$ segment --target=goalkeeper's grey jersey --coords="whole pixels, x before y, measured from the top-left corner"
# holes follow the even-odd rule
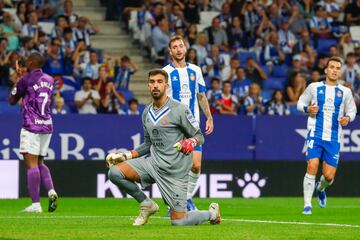
[[[204,140],[203,136],[199,127],[199,124],[194,117],[189,108],[185,105],[168,97],[166,104],[159,109],[155,109],[152,104],[146,107],[142,114],[142,122],[144,130],[144,143],[135,150],[141,155],[147,154],[150,151],[152,157],[148,159],[153,162],[154,166],[158,168],[158,170],[169,175],[175,175],[178,177],[186,176],[192,165],[192,155],[186,155],[176,150],[173,145],[181,140],[188,138],[195,137],[199,140],[201,145]]]

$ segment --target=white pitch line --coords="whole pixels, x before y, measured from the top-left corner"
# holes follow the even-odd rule
[[[360,228],[360,225],[345,224],[327,223],[304,222],[279,221],[267,220],[242,219],[222,219],[222,221],[233,222],[257,223],[275,224],[296,225],[310,225],[328,227],[334,227],[355,228]],[[87,216],[86,215],[80,216],[38,216],[35,215],[31,216],[0,216],[0,220],[3,219],[85,219],[108,218],[134,218],[137,216],[95,216],[91,215]],[[170,218],[166,217],[156,216],[152,216],[151,218],[168,220]]]

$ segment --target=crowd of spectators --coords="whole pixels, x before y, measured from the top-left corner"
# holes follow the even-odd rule
[[[208,98],[214,114],[241,114],[254,115],[259,114],[282,115],[296,114],[295,103],[309,83],[325,80],[324,68],[329,57],[338,55],[344,59],[339,84],[344,84],[352,89],[357,105],[360,106],[360,70],[359,66],[360,56],[360,0],[241,0],[162,0],[158,1],[122,1],[121,7],[124,26],[138,43],[147,51],[152,60],[162,65],[168,64],[167,42],[172,35],[183,35],[188,49],[188,61],[201,66],[208,88]]]
[[[54,77],[56,84],[52,114],[83,113],[93,114],[102,113],[127,114],[132,115],[139,114],[138,108],[139,104],[129,89],[130,78],[138,69],[128,56],[123,56],[119,59],[113,59],[103,54],[101,49],[92,48],[91,36],[102,31],[89,17],[81,16],[74,11],[73,0],[45,0],[11,1],[0,0],[0,104],[6,101],[6,96],[12,86],[18,79],[15,67],[16,60],[24,67],[26,59],[32,52],[39,52],[46,57],[46,65],[42,68],[44,72]]]

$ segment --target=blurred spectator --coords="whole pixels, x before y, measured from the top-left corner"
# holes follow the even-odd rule
[[[199,33],[197,37],[196,44],[191,46],[191,47],[195,49],[197,53],[197,59],[199,64],[203,63],[204,59],[206,58],[208,54],[208,49],[209,51],[210,47],[207,40],[207,35],[203,33]]]
[[[38,23],[38,16],[36,12],[37,11],[33,11],[29,13],[29,23],[24,24],[22,27],[22,36],[25,37],[30,37],[35,38],[37,33],[41,30],[41,26]]]
[[[19,47],[19,37],[21,34],[19,29],[16,25],[11,14],[7,12],[4,12],[3,15],[3,22],[4,23],[0,24],[0,31],[1,37],[4,37],[8,39],[8,50],[11,51],[17,50]]]
[[[38,52],[38,50],[34,47],[36,47],[34,39],[30,37],[24,37],[22,40],[22,47],[21,47],[19,52],[21,56],[26,58],[30,56],[31,53]]]
[[[120,90],[128,90],[129,88],[129,83],[132,75],[138,71],[138,68],[136,64],[132,62],[130,58],[129,57],[125,55],[126,56],[121,57],[120,64],[118,60],[117,61],[116,59],[114,73],[115,71],[114,78],[114,83],[115,89]]]
[[[340,55],[339,49],[338,49],[337,45],[333,45],[329,47],[329,57],[338,56]]]
[[[238,101],[236,96],[232,94],[231,93],[231,83],[230,81],[227,81],[223,82],[223,89],[221,97],[219,100],[216,100],[217,109],[220,115],[237,115],[237,109]]]
[[[306,87],[306,81],[304,77],[299,73],[297,72],[295,72],[291,74],[289,83],[287,87],[286,88],[286,98],[285,98],[289,104],[296,104],[299,98],[304,91]]]
[[[86,62],[79,64],[79,57],[75,63],[75,68],[79,69],[82,77],[88,77],[92,79],[97,79],[98,77],[98,70],[101,65],[98,61],[98,56],[96,51],[91,51],[90,54],[90,60],[87,64]]]
[[[347,57],[346,58],[346,64],[342,66],[341,71],[341,78],[346,82],[348,82],[352,89],[358,89],[360,86],[360,67],[358,63],[356,63],[356,58],[354,53],[348,53]]]
[[[188,26],[188,24],[185,19],[184,17],[183,10],[183,4],[181,4],[181,5],[176,2],[172,4],[171,11],[169,14],[169,28],[170,32],[174,32],[177,27],[179,27],[183,28],[187,26]]]
[[[68,113],[66,109],[64,107],[64,99],[59,95],[60,96],[55,96],[54,99],[54,105],[51,111],[52,114],[54,115],[59,114],[64,115],[62,114],[66,114]]]
[[[319,82],[321,79],[320,72],[318,70],[314,69],[311,71],[311,75],[309,84],[315,82]]]
[[[225,66],[225,61],[223,57],[219,53],[219,49],[217,45],[213,45],[210,51],[209,56],[205,58],[203,63],[202,66],[203,74],[209,78],[211,78],[215,77],[220,79],[223,80],[222,75],[222,70]]]
[[[138,100],[136,99],[131,99],[128,101],[128,105],[129,107],[127,111],[127,115],[140,115],[140,113],[138,109]]]
[[[268,112],[266,112],[270,115],[280,115],[278,116],[290,115],[290,109],[288,105],[285,101],[282,90],[277,89],[277,90],[274,91],[272,95],[272,98],[268,105]]]
[[[64,28],[62,36],[62,46],[66,51],[70,51],[72,53],[76,50],[77,44],[76,40],[73,34],[71,27],[68,27]]]
[[[324,70],[327,64],[328,58],[328,57],[323,55],[319,55],[318,58],[317,62],[313,68],[314,69],[319,71],[321,78],[320,76],[321,81],[324,80],[325,80],[325,75]]]
[[[233,17],[232,20],[231,24],[227,29],[227,36],[229,41],[229,45],[230,49],[236,50],[242,48],[246,48],[248,47],[246,34],[243,30],[241,24],[240,18],[238,17]]]
[[[300,12],[303,17],[308,21],[315,15],[315,10],[314,12],[315,5],[314,1],[310,0],[300,0],[299,2]]]
[[[288,26],[288,19],[287,19],[283,17],[283,18],[280,19],[280,28],[277,32],[280,46],[280,51],[287,54],[292,54],[294,45],[295,45],[297,40],[296,39],[295,35],[289,30]]]
[[[265,13],[262,17],[261,21],[258,28],[257,27],[256,35],[262,39],[265,39],[267,35],[271,32],[276,31],[276,28],[270,20],[266,15]]]
[[[256,10],[257,6],[257,2],[255,1],[250,0],[246,0],[241,11],[242,17],[244,20],[244,29],[248,38],[254,38],[255,36],[256,30],[260,23],[260,17],[258,14]],[[250,47],[251,44],[247,45]]]
[[[92,81],[93,88],[97,91],[98,91],[99,95],[100,95],[101,99],[103,98],[105,94],[105,90],[107,83],[112,81],[112,79],[108,77],[107,70],[105,66],[100,66],[98,71],[99,73],[99,78]]]
[[[84,63],[89,63],[90,61],[90,51],[88,50],[87,49],[84,38],[77,41],[77,45],[73,54],[73,60],[75,64],[79,64],[80,65]]]
[[[155,50],[159,56],[165,56],[165,52],[167,51],[168,44],[170,40],[169,23],[165,16],[163,16],[159,18],[158,26],[156,26],[153,30],[151,35],[152,39],[153,47],[154,45]]]
[[[292,59],[292,65],[288,74],[288,75],[292,75],[292,73],[297,72],[295,73],[300,73],[304,76],[306,76],[308,75],[308,71],[300,54],[296,54],[298,55],[294,55]]]
[[[19,3],[18,1],[16,13],[14,16],[14,20],[16,25],[21,29],[22,27],[27,21],[26,3],[24,1],[20,1]]]
[[[209,90],[207,91],[206,95],[209,102],[210,109],[212,113],[215,113],[216,109],[216,101],[220,99],[222,94],[221,85],[220,79],[216,78],[212,78],[211,81],[211,86]]]
[[[354,52],[354,43],[352,41],[351,36],[349,32],[346,32],[341,38],[339,42],[340,49],[341,51],[341,55],[344,57],[346,57],[348,53],[353,52]]]
[[[96,90],[92,90],[91,88],[92,84],[92,79],[86,76],[83,80],[82,90],[77,91],[75,95],[75,104],[78,110],[79,115],[80,114],[97,114],[97,110],[96,109],[100,102],[100,98],[99,94]]]
[[[262,62],[264,62],[268,67],[271,73],[273,65],[277,65],[281,62],[285,61],[285,54],[281,51],[278,36],[275,32],[270,32],[267,38],[267,40],[262,52],[261,55]]]
[[[318,5],[324,6],[323,7],[326,13],[327,19],[330,24],[334,22],[339,17],[340,13],[339,5],[333,0],[323,0],[318,3]]]
[[[191,23],[192,24],[198,24],[200,23],[199,6],[196,0],[187,0],[186,2],[185,0],[184,16],[187,22]]]
[[[264,113],[265,113],[265,109],[264,105],[262,101],[261,94],[261,90],[259,85],[255,83],[254,83],[250,85],[249,90],[249,96],[246,97],[244,103],[245,110],[247,115],[260,115]]]
[[[348,26],[349,25],[360,25],[360,0],[354,0],[346,6],[345,11],[345,20]]]
[[[44,55],[46,55],[49,47],[49,40],[47,36],[43,31],[39,31],[38,36],[37,34],[37,39],[34,41],[37,43],[37,47],[40,53]]]
[[[300,13],[299,6],[297,5],[293,5],[292,8],[292,14],[290,19],[289,20],[289,27],[290,31],[294,33],[295,35],[299,37],[303,31],[307,29],[307,25],[306,22],[303,17]]]
[[[276,3],[272,3],[274,4],[270,5],[269,9],[268,13],[269,11],[269,17],[272,22],[273,25],[278,28],[281,16],[283,16],[279,13],[281,13],[279,9],[279,5]]]
[[[237,17],[241,18],[241,11],[243,7],[243,5],[246,3],[242,0],[232,0],[230,4],[230,9],[232,17]]]
[[[151,9],[145,12],[145,20],[144,29],[145,45],[149,45],[151,41],[152,34],[152,30],[157,26],[156,18],[157,19],[164,14],[164,8],[162,3],[157,2],[152,5]]]
[[[218,45],[220,50],[226,50],[228,46],[228,40],[227,35],[225,31],[221,26],[221,22],[219,18],[218,17],[214,17],[212,21],[211,26],[205,29],[204,32],[207,34],[209,43],[214,45]]]
[[[305,29],[301,32],[300,39],[298,39],[296,44],[295,45],[293,50],[293,54],[298,54],[303,51],[307,51],[307,47],[310,47],[312,52],[315,52],[314,45],[314,43],[310,36],[309,30]]]
[[[315,38],[326,39],[330,38],[331,36],[331,26],[326,17],[326,13],[324,9],[321,5],[317,5],[315,8],[315,16],[313,17],[312,18],[310,22],[310,28]]]
[[[233,82],[232,80],[232,91],[235,96],[239,99],[238,103],[243,103],[244,99],[249,95],[249,87],[251,84],[250,78],[249,80],[247,77],[244,68],[240,67],[238,67],[236,71],[236,78]]]
[[[105,89],[105,93],[101,100],[99,113],[104,113],[123,114],[124,114],[124,112],[121,107],[123,105],[126,103],[124,98],[121,94],[117,92],[113,83],[114,82],[107,82]]]
[[[187,62],[192,64],[197,65],[199,64],[197,60],[197,53],[195,49],[193,48],[189,48],[187,52],[186,61]]]
[[[75,12],[74,14],[73,8],[73,4],[71,0],[66,0],[64,3],[64,13],[63,13],[68,19],[71,27],[74,28],[77,26],[77,22],[79,17]]]
[[[54,38],[58,38],[62,39],[64,35],[64,29],[69,27],[69,23],[67,17],[63,15],[59,15],[56,20],[56,24],[53,28],[51,32],[51,37]]]
[[[58,39],[54,39],[48,49],[47,54],[47,59],[46,63],[44,67],[44,72],[50,75],[63,75],[65,72],[65,55],[61,47],[61,41]]]
[[[230,10],[230,4],[225,2],[223,5],[222,5],[220,14],[217,16],[220,20],[220,25],[225,29],[229,27],[231,25],[232,21],[232,16]]]
[[[190,24],[188,28],[188,30],[185,37],[187,40],[189,44],[189,46],[191,46],[195,44],[197,39],[198,34],[197,32],[197,28],[196,24]]]
[[[99,29],[94,23],[89,20],[89,18],[83,16],[78,19],[77,29],[75,27],[74,34],[77,40],[78,39],[84,39],[85,41],[86,46],[90,49],[91,45],[90,35],[95,35],[93,34],[99,33],[100,30]]]
[[[222,80],[225,81],[233,81],[237,76],[237,70],[239,66],[240,68],[240,60],[236,57],[232,57],[230,60],[230,64],[229,66],[225,66],[222,71]]]
[[[246,70],[246,75],[252,82],[258,84],[262,89],[263,84],[263,81],[267,79],[268,77],[266,73],[263,70],[256,62],[252,57],[248,58],[246,62],[246,67],[245,72]]]

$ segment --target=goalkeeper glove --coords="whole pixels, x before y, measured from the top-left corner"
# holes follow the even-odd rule
[[[131,151],[127,151],[125,152],[117,152],[111,153],[107,155],[105,160],[106,162],[106,166],[109,168],[114,165],[116,165],[116,164],[127,160],[132,159],[132,153]]]
[[[190,138],[188,139],[182,140],[173,145],[177,150],[178,151],[184,153],[186,155],[190,154],[194,149],[194,148],[197,144],[197,140],[194,138]]]

